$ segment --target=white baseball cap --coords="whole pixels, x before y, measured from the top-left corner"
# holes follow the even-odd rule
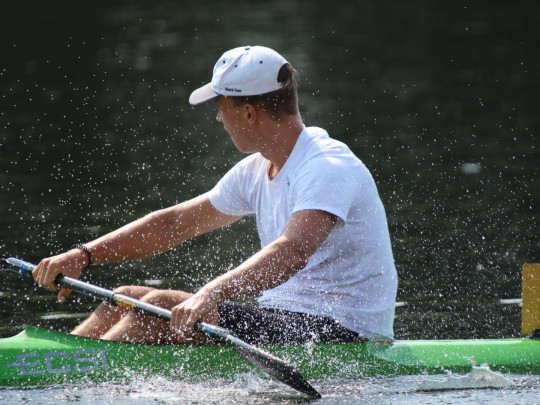
[[[263,94],[278,90],[283,86],[277,80],[280,69],[287,62],[280,54],[269,48],[261,46],[246,46],[232,49],[224,53],[214,66],[212,82],[192,92],[189,98],[190,105],[198,105],[221,95],[228,96],[250,96]]]

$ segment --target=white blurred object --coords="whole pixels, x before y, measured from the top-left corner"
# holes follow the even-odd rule
[[[482,164],[480,163],[476,163],[470,162],[468,163],[462,163],[459,167],[459,169],[462,173],[467,174],[479,174],[482,170]]]
[[[475,389],[484,388],[507,388],[515,385],[512,381],[500,374],[492,371],[486,366],[473,366],[471,372],[464,376],[450,376],[443,380],[426,380],[421,383],[418,389],[422,391],[439,390]]]

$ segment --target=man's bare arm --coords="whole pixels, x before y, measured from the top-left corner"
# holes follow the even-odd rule
[[[189,201],[164,209],[154,212],[119,229],[85,244],[92,254],[93,263],[97,264],[118,261],[138,259],[158,254],[166,251],[193,237],[230,224],[241,218],[236,216],[222,214],[214,208],[207,197],[203,195]],[[39,284],[52,290],[58,289],[54,282],[57,275],[61,273],[78,279],[83,269],[88,263],[88,256],[83,250],[73,249],[65,253],[42,260],[33,272],[34,279]],[[59,294],[58,299],[62,302],[69,295],[69,291],[62,289]]]
[[[303,210],[293,214],[286,225],[282,235],[273,242],[258,252],[239,266],[208,283],[193,296],[173,309],[173,316],[170,327],[174,330],[190,330],[195,322],[211,311],[219,301],[243,297],[253,295],[280,285],[301,269],[305,267],[310,257],[326,239],[335,225],[337,218],[333,215],[324,211],[316,210]]]
[[[241,218],[236,216],[225,215],[216,210],[205,195],[196,198],[177,205],[154,212],[94,241],[85,244],[92,252],[93,260],[96,264],[109,262],[139,259],[165,252],[177,246],[184,241],[232,223]]]

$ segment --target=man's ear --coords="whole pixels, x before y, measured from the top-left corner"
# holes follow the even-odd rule
[[[244,104],[243,109],[244,109],[243,113],[246,120],[250,126],[254,126],[257,122],[259,117],[259,111],[254,105],[250,104]]]

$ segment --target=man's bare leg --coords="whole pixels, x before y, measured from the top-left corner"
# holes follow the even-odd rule
[[[193,331],[185,336],[180,335],[171,331],[169,327],[169,322],[164,321],[151,316],[145,315],[134,311],[130,311],[105,333],[100,337],[103,339],[117,341],[144,343],[206,344],[213,343],[212,339],[200,333]],[[192,294],[174,290],[153,290],[144,295],[141,300],[148,303],[168,309],[171,309],[192,296]],[[204,321],[210,323],[217,323],[218,319],[217,306],[213,311],[204,318]]]
[[[95,338],[100,338],[107,332],[126,315],[131,311],[127,309],[119,306],[114,306],[104,302],[84,321],[71,332],[71,334]],[[149,293],[155,290],[154,288],[137,286],[126,286],[116,289],[115,292],[117,293],[129,296],[136,299],[140,299]]]

